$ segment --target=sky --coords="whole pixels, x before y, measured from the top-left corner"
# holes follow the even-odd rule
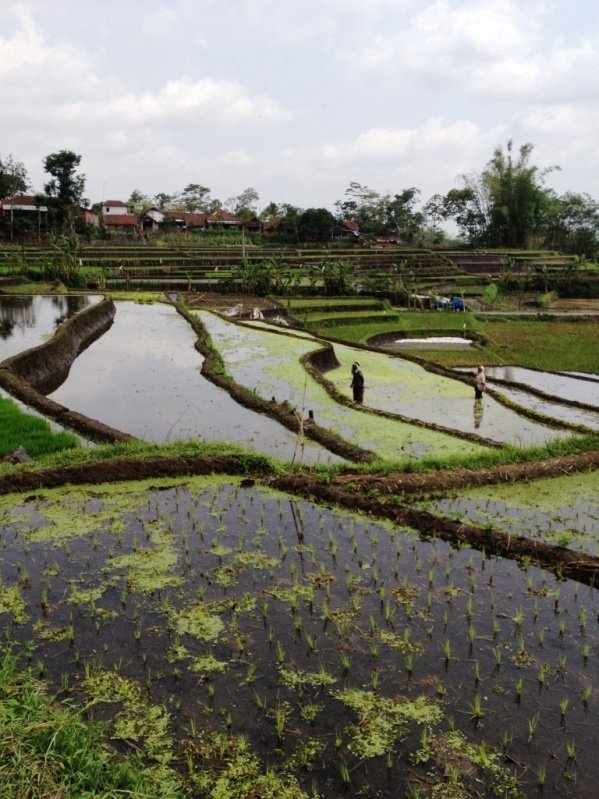
[[[86,175],[86,196],[91,203],[114,199],[126,201],[134,189],[148,195],[180,193],[189,183],[200,183],[222,202],[252,186],[259,194],[258,210],[272,202],[333,209],[353,181],[385,195],[416,187],[422,202],[459,184],[461,175],[481,172],[497,146],[533,144],[532,162],[540,168],[561,167],[546,174],[546,185],[558,192],[584,192],[599,200],[599,16],[595,0],[239,0],[104,0],[95,3],[76,0],[0,0],[0,157],[11,155],[26,166],[34,192],[44,189],[43,157],[65,148],[81,155],[80,173]]]

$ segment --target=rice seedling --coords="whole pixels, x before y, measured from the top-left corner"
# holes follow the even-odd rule
[[[339,770],[341,779],[346,789],[351,785],[351,775],[348,767],[345,761],[341,761],[339,765]]]
[[[517,702],[520,702],[522,697],[523,687],[523,678],[520,677],[516,679],[515,684],[515,688],[516,698]]]
[[[540,789],[544,787],[546,780],[546,770],[545,766],[540,766],[537,770],[536,774],[537,784]]]
[[[528,742],[530,743],[534,737],[540,717],[540,713],[535,714],[535,715],[528,719],[527,723],[528,727]]]
[[[480,721],[484,715],[483,711],[482,706],[480,695],[476,693],[470,706],[470,718],[475,722],[476,726]]]

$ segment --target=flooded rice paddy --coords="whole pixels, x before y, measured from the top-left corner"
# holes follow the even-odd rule
[[[338,390],[350,398],[350,368],[353,361],[359,360],[365,376],[364,404],[369,407],[457,431],[476,434],[495,442],[523,446],[541,445],[557,438],[570,437],[572,433],[535,422],[503,405],[488,395],[480,402],[475,402],[473,388],[461,381],[439,376],[408,360],[376,352],[367,352],[336,343],[334,347],[340,366],[326,373],[327,379],[333,382]],[[302,398],[303,384],[301,374],[295,381],[295,394],[282,382],[283,368],[272,368],[284,355],[296,361],[311,348],[303,335],[301,343],[293,345],[290,338],[271,333],[262,325],[263,335],[249,338],[232,324],[218,321],[209,313],[201,317],[223,349],[227,361],[235,371],[236,379],[260,392],[270,389],[292,402]],[[310,384],[309,395],[312,402],[323,402],[322,398],[312,398],[317,392]],[[344,410],[336,406],[340,414]]]
[[[340,797],[532,797],[593,799],[599,777],[596,751],[599,646],[597,591],[538,570],[441,542],[421,541],[414,533],[224,477],[42,491],[26,496],[0,496],[0,615],[12,639],[26,646],[32,667],[66,695],[87,706],[90,716],[106,720],[117,747],[144,753],[152,770],[172,775],[173,786],[186,773],[198,797]]]
[[[196,336],[189,325],[172,306],[164,304],[143,305],[132,302],[118,302],[113,327],[76,358],[64,384],[51,394],[51,398],[67,407],[146,441],[160,442],[200,437],[208,441],[225,441],[282,459],[308,463],[332,463],[341,460],[319,445],[307,441],[302,450],[298,445],[297,436],[271,419],[239,405],[229,395],[201,375],[203,358],[194,347]]]
[[[523,407],[553,419],[560,419],[570,424],[581,425],[591,430],[599,430],[599,409],[594,411],[544,399],[521,388],[517,388],[501,384],[496,387],[497,391],[514,402]]]
[[[599,408],[599,384],[596,379],[588,379],[588,376],[582,377],[539,371],[516,366],[486,367],[487,379],[519,383],[538,390],[566,401],[575,401]]]
[[[340,405],[331,398],[323,387],[308,374],[300,363],[300,357],[322,345],[312,339],[278,334],[263,328],[240,326],[207,312],[198,312],[199,317],[207,329],[216,348],[222,356],[227,372],[239,383],[266,399],[274,398],[279,402],[287,402],[305,417],[309,409],[313,411],[316,422],[355,444],[375,452],[381,457],[391,459],[402,457],[416,458],[446,456],[453,452],[465,454],[480,451],[480,445],[453,436],[400,421],[365,413],[358,409]],[[349,394],[349,364],[348,363],[344,383]],[[460,381],[446,381],[450,384],[464,388]],[[468,410],[472,416],[472,402]],[[368,388],[368,372],[365,367]],[[351,360],[356,358],[354,351]]]
[[[341,366],[326,374],[340,390],[350,396],[349,384],[346,377],[354,360],[359,359],[365,375],[365,394],[364,401],[367,406],[464,432],[474,432],[493,441],[525,447],[546,443],[557,438],[567,437],[572,434],[533,421],[504,406],[488,395],[479,402],[474,401],[474,388],[462,382],[441,376],[428,371],[418,364],[400,358],[372,352],[365,353],[346,346],[335,344],[335,351]]]
[[[102,297],[91,295],[55,295],[50,296],[0,296],[0,362],[18,353],[41,344],[53,335],[59,325],[67,318],[99,301]]]
[[[496,485],[469,489],[452,493],[441,498],[433,498],[418,503],[420,507],[450,518],[463,519],[478,526],[491,525],[508,533],[570,548],[599,557],[599,472],[595,471],[508,485]]]

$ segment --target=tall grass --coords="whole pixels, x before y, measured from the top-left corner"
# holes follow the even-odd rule
[[[103,739],[103,727],[97,723],[87,723],[75,709],[57,703],[47,692],[43,684],[28,672],[20,670],[18,658],[10,651],[3,654],[0,663],[0,762],[0,795],[12,799],[55,799],[59,797],[87,797],[95,799],[114,799],[127,796],[150,799],[175,799],[183,794],[171,785],[165,784],[154,774],[146,776],[144,764],[138,758],[122,758],[111,751]]]
[[[0,458],[21,445],[32,458],[37,458],[43,455],[78,446],[78,439],[75,435],[65,432],[52,432],[48,422],[39,417],[28,414],[20,410],[15,403],[8,399],[0,397]]]

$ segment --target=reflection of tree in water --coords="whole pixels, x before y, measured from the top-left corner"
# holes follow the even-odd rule
[[[61,296],[54,295],[50,297],[21,296],[17,297],[0,297],[0,339],[9,340],[14,334],[15,330],[23,330],[35,328],[38,321],[38,316],[44,305],[50,302],[50,307],[54,308],[59,312],[53,322],[55,328],[68,318],[90,304],[90,298],[86,296],[75,296],[71,295]]]
[[[475,429],[479,428],[482,422],[484,408],[482,399],[475,399],[474,404],[474,425]]]
[[[15,328],[22,330],[34,327],[36,322],[36,315],[34,306],[33,297],[3,297],[0,302],[0,337],[6,340],[12,336]]]
[[[89,305],[89,298],[84,296],[66,295],[68,296],[52,296],[53,304],[60,310],[61,315],[55,318],[54,323],[56,328],[65,320]]]

